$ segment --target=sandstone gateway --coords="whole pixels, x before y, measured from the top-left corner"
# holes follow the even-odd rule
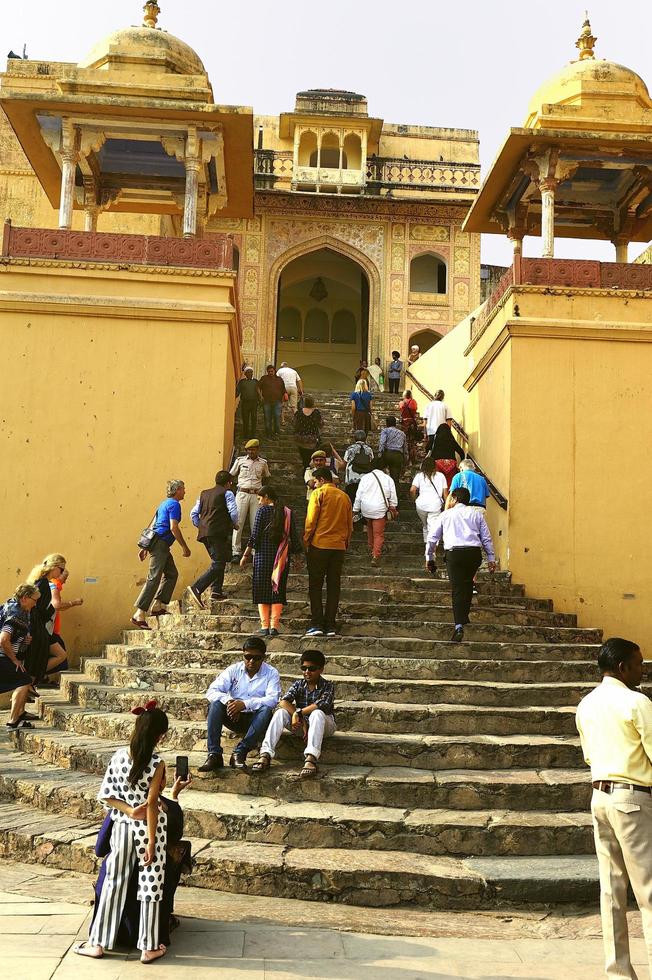
[[[652,226],[652,102],[644,82],[628,68],[595,59],[588,21],[578,43],[580,57],[543,88],[481,186],[476,132],[391,124],[370,116],[363,94],[326,90],[300,91],[293,111],[259,118],[249,108],[218,105],[199,55],[158,26],[159,6],[148,2],[143,27],[115,31],[75,65],[11,59],[1,82],[0,214],[6,218],[0,267],[0,330],[21,369],[6,379],[2,416],[14,476],[2,489],[6,525],[0,582],[7,596],[43,549],[44,522],[83,585],[84,607],[65,623],[79,672],[64,675],[60,692],[41,699],[42,721],[7,745],[0,774],[0,852],[60,868],[93,869],[98,778],[114,748],[129,736],[133,702],[153,695],[172,718],[165,755],[187,754],[194,771],[205,754],[205,688],[257,624],[246,575],[227,574],[228,599],[201,613],[180,607],[157,630],[122,632],[121,611],[142,575],[133,543],[172,467],[194,492],[232,458],[235,384],[243,363],[292,362],[328,418],[328,438],[345,445],[351,427],[345,394],[357,362],[418,344],[424,354],[407,376],[421,407],[444,384],[463,442],[492,483],[487,514],[502,567],[493,577],[483,568],[464,644],[452,644],[448,582],[424,575],[420,522],[408,513],[386,531],[389,561],[371,574],[361,544],[355,543],[344,570],[341,636],[323,640],[328,675],[338,684],[338,733],[326,742],[320,778],[300,783],[287,777],[286,760],[295,768],[299,747],[285,735],[267,778],[228,771],[217,779],[198,779],[184,797],[188,833],[195,838],[194,884],[209,889],[367,905],[459,909],[595,900],[598,889],[588,804],[590,788],[574,727],[574,705],[596,683],[595,656],[604,629],[630,632],[645,648],[652,636],[645,542],[632,542],[626,517],[615,512],[613,494],[595,494],[595,470],[626,420],[635,420],[644,446],[652,436],[649,410],[651,265],[627,262],[629,242],[648,243]],[[292,575],[283,635],[269,641],[270,659],[285,680],[295,674],[307,612],[304,574]],[[515,244],[514,260],[482,307],[479,240],[482,232],[508,234]],[[286,433],[263,450],[299,515],[306,502],[292,441]],[[617,262],[563,262],[553,257],[559,236],[613,240]],[[31,475],[55,464],[66,484],[60,495]],[[523,259],[522,238],[542,233],[543,258]],[[650,463],[641,458],[631,488],[644,501]],[[187,584],[204,561],[197,551],[183,569]],[[175,403],[161,438],[161,404]],[[395,397],[381,394],[379,408],[394,407]]]

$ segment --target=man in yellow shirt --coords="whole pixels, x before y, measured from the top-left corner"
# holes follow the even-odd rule
[[[325,466],[316,469],[313,474],[316,484],[309,501],[304,534],[304,542],[307,552],[307,562],[311,611],[311,625],[305,636],[336,636],[335,622],[339,604],[341,578],[345,554],[350,542],[353,527],[351,502],[347,494],[333,485],[333,473]],[[324,608],[322,597],[324,578],[326,582],[326,603]]]
[[[626,916],[628,883],[630,883],[640,910],[652,977],[652,769],[652,702],[639,689],[643,667],[643,657],[636,643],[620,638],[610,638],[602,645],[597,658],[603,682],[581,701],[577,709],[576,722],[586,762],[591,766],[593,793],[591,807],[600,878],[600,899],[606,976],[620,980],[636,980],[637,975],[631,964]]]

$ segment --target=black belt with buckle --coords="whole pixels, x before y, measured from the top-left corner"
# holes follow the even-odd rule
[[[619,789],[624,789],[630,791],[645,793],[649,795],[652,794],[652,787],[642,786],[628,783],[602,780],[604,781],[597,781],[592,783],[593,788],[606,793],[610,794]]]

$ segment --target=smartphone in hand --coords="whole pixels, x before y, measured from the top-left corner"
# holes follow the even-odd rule
[[[187,756],[176,756],[175,772],[176,778],[186,781],[188,779],[189,771],[189,764]]]

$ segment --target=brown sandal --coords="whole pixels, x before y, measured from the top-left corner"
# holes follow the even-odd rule
[[[264,772],[270,769],[271,763],[271,758],[267,753],[263,753],[255,763],[251,766],[251,770],[255,772]]]
[[[300,778],[306,779],[307,778],[312,778],[316,776],[318,772],[317,762],[312,755],[308,755],[305,760],[304,766],[299,774]]]

